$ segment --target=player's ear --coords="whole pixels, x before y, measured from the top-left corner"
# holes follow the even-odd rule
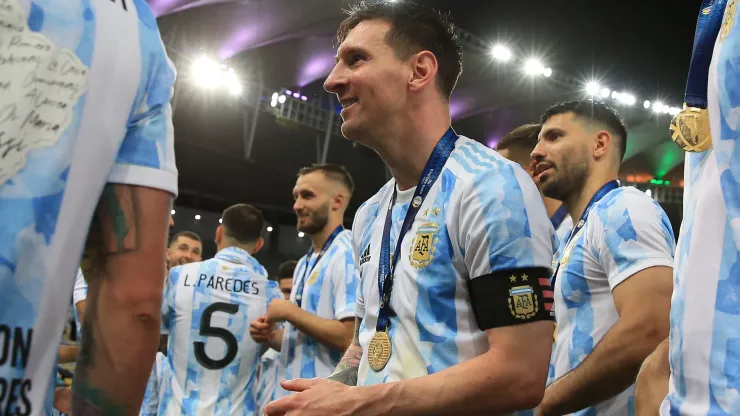
[[[218,245],[216,246],[220,245],[221,241],[223,237],[223,226],[221,225],[219,225],[216,230],[215,239],[215,243]]]
[[[251,254],[253,255],[256,254],[263,248],[264,244],[264,239],[260,237],[255,244],[255,248],[253,250]]]

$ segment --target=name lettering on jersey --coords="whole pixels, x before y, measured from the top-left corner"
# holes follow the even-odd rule
[[[368,245],[361,255],[360,260],[360,266],[370,261],[371,260],[370,249],[370,244],[368,244]]]
[[[73,121],[73,109],[87,87],[89,70],[71,50],[59,48],[42,34],[31,31],[27,24],[27,17],[17,0],[0,0],[0,186],[12,177],[25,166],[28,152],[55,144]]]
[[[203,287],[236,293],[243,293],[251,295],[257,295],[261,292],[258,283],[247,280],[236,279],[213,275],[201,274],[197,277],[186,274],[182,284],[186,287]]]
[[[434,255],[436,251],[436,245],[438,242],[437,234],[440,226],[435,223],[425,223],[420,225],[411,244],[411,251],[409,260],[411,265],[416,268],[420,269],[428,266],[434,258]]]
[[[122,5],[124,10],[127,11],[128,11],[127,7],[126,0],[120,0],[120,1]],[[117,3],[118,0],[110,0],[111,2],[116,3]]]
[[[25,368],[27,364],[31,346],[33,329],[18,327],[12,328],[0,323],[0,367]],[[32,384],[30,379],[10,378],[0,378],[0,415],[32,415],[32,406],[28,397]]]

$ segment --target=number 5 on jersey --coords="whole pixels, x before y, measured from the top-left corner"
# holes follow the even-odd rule
[[[194,355],[199,364],[205,368],[211,370],[219,370],[227,366],[236,356],[238,348],[238,341],[234,334],[226,329],[211,326],[211,319],[214,312],[223,312],[232,315],[237,314],[240,305],[221,302],[210,304],[204,311],[201,318],[199,335],[206,337],[214,337],[219,338],[226,343],[226,353],[223,358],[216,360],[213,359],[206,354],[204,342],[194,342]]]

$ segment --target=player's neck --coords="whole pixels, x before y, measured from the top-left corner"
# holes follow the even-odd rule
[[[342,225],[342,220],[337,218],[329,218],[329,220],[324,228],[319,232],[314,234],[310,234],[309,236],[312,242],[312,247],[315,254],[320,251],[335,229],[341,225]]]
[[[217,252],[227,248],[233,247],[238,248],[245,251],[251,255],[255,248],[255,244],[239,244],[233,241],[225,241],[221,244],[217,245]]]
[[[400,190],[407,190],[417,185],[426,164],[436,145],[450,126],[451,122],[448,106],[432,105],[423,106],[395,124],[399,127],[397,131],[385,140],[383,148],[376,150],[389,168]]]
[[[568,198],[564,203],[569,214],[570,214],[574,221],[578,221],[581,217],[588,204],[601,187],[613,180],[617,180],[617,174],[594,174],[589,176],[581,190]]]
[[[545,197],[543,196],[544,205],[545,205],[548,216],[548,217],[552,218],[559,208],[563,205],[562,201],[557,200],[552,198]]]

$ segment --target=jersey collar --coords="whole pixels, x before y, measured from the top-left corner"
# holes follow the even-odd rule
[[[216,254],[214,258],[220,260],[236,264],[243,264],[245,265],[251,263],[252,256],[246,251],[242,249],[237,247],[231,246],[221,250]]]

